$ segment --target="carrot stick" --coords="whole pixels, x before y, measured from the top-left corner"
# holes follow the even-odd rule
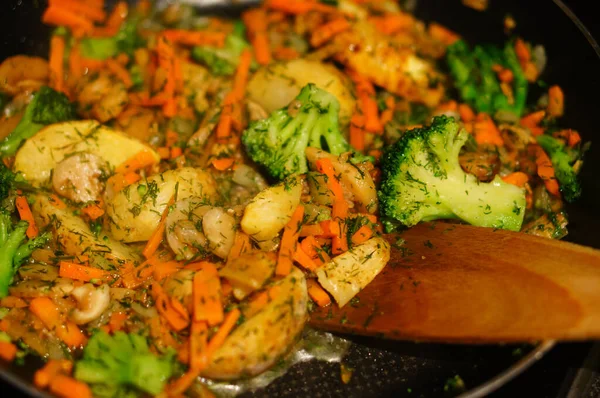
[[[235,240],[234,238],[234,243],[227,258],[229,262],[229,260],[239,257],[243,253],[249,250],[251,250],[251,246],[250,239],[249,235],[241,231],[236,231]]]
[[[258,8],[243,12],[242,19],[247,28],[249,37],[254,51],[257,62],[261,65],[268,65],[271,61],[271,53],[270,46],[267,34],[267,25],[268,27],[267,16],[265,10],[260,8]]]
[[[67,261],[61,261],[60,264],[59,273],[60,277],[87,282],[95,280],[100,281],[104,281],[111,278],[112,276],[110,272],[101,269],[83,265]]]
[[[174,195],[167,204],[167,205],[163,211],[162,215],[156,230],[153,233],[143,250],[142,253],[147,259],[154,254],[162,241],[164,235],[166,219],[169,212],[170,207],[174,202]]]
[[[547,110],[549,115],[553,117],[559,117],[563,116],[564,112],[564,94],[560,86],[555,85],[550,87],[548,93],[549,98],[548,99],[548,103]]]
[[[326,262],[328,262],[330,259],[329,255],[323,250],[321,246],[317,241],[314,236],[309,236],[300,243],[300,245],[305,253],[310,256],[313,261],[319,266]]]
[[[67,9],[75,13],[80,15],[89,20],[95,22],[103,22],[106,18],[106,13],[100,8],[79,1],[73,0],[49,0],[49,6],[54,6]]]
[[[351,27],[349,22],[345,18],[340,18],[331,21],[325,24],[318,27],[312,34],[310,40],[310,44],[314,47],[319,47],[332,39],[336,35],[347,30]]]
[[[290,273],[292,268],[292,262],[296,248],[298,237],[304,213],[304,206],[300,205],[295,209],[290,221],[285,225],[281,241],[276,270],[276,275],[280,276],[284,276]]]
[[[194,275],[193,284],[194,320],[197,321],[207,321],[211,327],[223,322],[223,311],[221,299],[221,287],[217,269],[211,264],[208,263]]]
[[[0,358],[8,362],[12,362],[15,358],[17,353],[17,348],[15,344],[9,343],[11,342],[0,341]]]
[[[352,235],[351,240],[354,245],[357,245],[365,242],[371,238],[374,234],[372,229],[368,226],[367,225],[363,225]]]
[[[92,220],[95,220],[104,215],[105,211],[100,206],[96,205],[90,205],[83,208],[82,211],[85,214]]]
[[[106,26],[113,29],[116,32],[120,27],[123,22],[124,22],[128,15],[129,8],[127,2],[123,1],[119,1],[114,7],[106,22]]]
[[[215,169],[222,171],[225,170],[232,168],[235,163],[235,159],[231,158],[222,158],[218,159],[214,158],[216,159],[212,159],[211,163]]]
[[[318,237],[328,238],[332,238],[339,235],[340,233],[339,223],[333,220],[328,220],[320,222],[321,229],[322,228],[323,232],[320,236],[319,234]]]
[[[69,54],[69,77],[80,78],[83,73],[83,67],[81,61],[81,57],[79,44],[75,43],[71,48]]]
[[[514,45],[515,51],[518,59],[522,67],[525,68],[525,65],[530,62],[531,58],[531,54],[529,49],[525,43],[521,38],[517,38]]]
[[[499,130],[492,119],[488,114],[481,112],[477,116],[474,126],[474,131],[475,139],[479,145],[486,144],[499,146],[503,146],[504,142],[501,135]]]
[[[326,180],[327,186],[329,190],[333,195],[334,199],[334,203],[337,200],[344,200],[343,190],[341,185],[337,177],[336,177],[332,162],[329,158],[322,158],[316,161],[316,167],[319,172],[326,175],[327,179]]]
[[[108,323],[112,332],[114,332],[122,330],[124,324],[128,317],[126,313],[120,312],[116,312],[112,313]]]
[[[34,385],[39,388],[43,389],[46,388],[55,377],[62,372],[69,374],[71,371],[73,365],[71,361],[65,360],[60,360],[50,359],[43,367],[35,372],[34,377]]]
[[[280,46],[273,49],[273,55],[275,59],[280,60],[292,60],[296,59],[300,57],[300,55],[297,50],[294,49],[290,47],[289,47]]]
[[[428,28],[428,32],[431,37],[436,39],[441,42],[449,46],[451,45],[460,39],[459,35],[445,27],[439,24],[434,22],[429,24]]]
[[[401,31],[405,31],[413,27],[415,23],[415,19],[411,15],[404,13],[392,13],[379,17],[371,17],[367,20],[383,34],[389,35],[397,33]]]
[[[152,165],[156,162],[154,157],[151,152],[146,150],[142,150],[115,168],[115,173],[124,174],[142,169]]]
[[[157,261],[155,265],[152,270],[153,276],[156,281],[160,281],[182,269],[182,264],[176,261]]]
[[[217,132],[216,134],[217,138],[222,140],[231,137],[232,113],[233,104],[225,104],[221,112],[219,122],[217,126]]]
[[[201,370],[200,368],[190,368],[187,372],[177,379],[168,385],[167,389],[165,390],[169,392],[169,396],[178,397],[183,396],[183,395],[197,379],[200,374]]]
[[[94,30],[93,22],[77,13],[61,7],[53,6],[49,6],[45,11],[42,17],[42,22],[49,25],[60,26],[64,26],[76,31],[80,31],[84,33],[90,33]]]
[[[32,213],[26,198],[23,196],[18,196],[15,201],[15,205],[19,213],[20,219],[28,222],[28,227],[26,233],[27,237],[31,239],[37,236],[39,232],[37,227]]]
[[[214,353],[220,348],[231,331],[235,326],[241,314],[240,309],[234,308],[225,315],[223,322],[218,331],[217,331],[209,342],[207,346],[205,355],[207,359],[207,363],[211,359]]]
[[[529,177],[525,173],[521,172],[514,172],[512,173],[507,175],[503,177],[502,178],[503,181],[509,184],[511,184],[520,187],[524,187],[527,182],[529,181]]]
[[[537,175],[543,180],[546,188],[551,194],[555,196],[560,197],[559,185],[556,179],[555,175],[555,171],[553,166],[551,160],[546,153],[541,147],[537,147],[536,155]]]
[[[174,159],[182,155],[183,154],[183,150],[181,147],[175,146],[170,149],[170,154],[169,154],[171,159]]]
[[[123,174],[119,173],[112,176],[107,180],[107,185],[109,185],[115,193],[119,192],[126,187],[140,180],[141,176],[134,172],[130,172]]]
[[[546,115],[546,111],[544,110],[541,110],[534,112],[527,115],[521,118],[520,123],[522,126],[529,127],[536,127],[542,122]]]
[[[235,102],[243,100],[245,96],[247,83],[252,59],[250,51],[246,49],[242,52],[238,66],[237,66],[234,78],[233,89],[232,91]]]
[[[365,148],[365,141],[364,120],[364,116],[360,114],[354,114],[351,119],[350,130],[350,143],[352,147],[359,151],[363,151]]]
[[[476,116],[474,112],[470,106],[466,104],[462,104],[458,105],[458,111],[462,121],[465,123],[469,123],[474,121],[476,118]]]
[[[113,74],[120,80],[121,80],[127,89],[131,88],[133,85],[133,83],[129,73],[123,66],[113,59],[106,60],[106,66],[109,72]]]
[[[270,0],[265,3],[268,8],[290,14],[298,15],[305,14],[311,11],[317,11],[327,13],[333,13],[338,12],[337,8],[327,5],[323,4],[313,1],[306,1],[300,0],[296,1],[284,0]]]
[[[311,298],[319,307],[323,307],[327,306],[331,304],[331,298],[327,293],[315,280],[311,279],[307,279],[307,283],[308,293]]]
[[[86,384],[68,376],[59,374],[50,381],[49,388],[50,392],[60,397],[67,398],[92,398],[92,393],[90,387]]]
[[[54,35],[51,37],[50,47],[49,66],[51,73],[50,79],[52,88],[63,93],[65,89],[64,78],[64,62],[65,44],[65,40],[62,36]]]
[[[169,297],[162,288],[159,283],[155,282],[152,285],[151,294],[155,302],[155,305],[159,314],[166,320],[173,330],[180,331],[186,328],[190,323],[189,314],[187,317],[174,309],[169,299]]]
[[[375,90],[371,82],[353,70],[347,69],[347,73],[351,79],[355,84],[358,97],[360,101],[360,108],[365,118],[364,121],[364,126],[367,131],[375,133],[382,133],[383,126],[382,125],[379,117],[379,113],[377,103],[374,98]]]
[[[299,235],[301,237],[319,235],[323,235],[323,229],[320,224],[306,224],[302,226]]]
[[[318,267],[311,257],[304,251],[300,245],[297,245],[295,252],[293,257],[294,261],[301,265],[304,269],[311,271],[315,271]]]
[[[79,347],[84,343],[85,337],[77,325],[69,321],[65,321],[58,308],[50,298],[46,297],[35,297],[30,303],[29,310],[35,315],[36,315],[49,330],[54,330],[57,337],[63,341],[68,347]]]
[[[226,34],[222,32],[194,31],[179,29],[170,29],[168,30],[164,30],[162,33],[168,40],[174,43],[191,46],[206,46],[223,47],[225,43]]]
[[[28,304],[22,299],[18,297],[14,296],[7,296],[0,300],[0,307],[13,308],[24,308],[28,306]]]
[[[204,354],[206,350],[208,341],[208,330],[207,323],[203,321],[197,321],[192,321],[189,343],[190,348],[189,363],[190,368],[196,370],[201,370],[207,365],[206,357]]]
[[[339,234],[332,237],[332,247],[331,245],[332,254],[338,255],[344,252],[348,251],[348,240],[346,235],[347,233],[347,226],[343,220],[333,221],[333,222],[338,224]]]
[[[332,218],[335,220],[344,220],[348,215],[349,206],[346,200],[342,199],[340,200],[336,199],[333,203],[332,212]]]

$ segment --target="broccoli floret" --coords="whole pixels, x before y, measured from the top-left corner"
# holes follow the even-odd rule
[[[549,135],[539,135],[537,139],[538,144],[548,153],[555,171],[555,174],[560,186],[560,190],[564,198],[568,202],[573,202],[581,196],[581,186],[573,166],[579,157],[577,151],[572,151],[568,148],[560,141]]]
[[[503,182],[498,176],[490,183],[480,183],[475,176],[464,172],[459,163],[459,154],[468,137],[468,133],[460,128],[453,118],[441,116],[434,118],[430,126],[409,131],[396,143],[386,150],[381,160],[382,178],[379,194],[381,214],[385,220],[387,231],[393,229],[395,220],[406,226],[412,226],[421,221],[449,218],[457,218],[477,226],[501,228],[517,231],[521,228],[524,216],[526,203],[524,189]]]
[[[350,146],[340,131],[338,123],[339,104],[336,98],[328,92],[317,87],[313,84],[308,84],[300,92],[296,98],[290,105],[272,113],[269,118],[253,122],[242,136],[242,140],[250,157],[256,162],[264,167],[271,176],[279,180],[293,174],[308,172],[305,150],[308,147],[316,147],[337,155],[349,150]]]
[[[34,96],[31,102],[29,103],[21,120],[17,126],[0,144],[0,157],[11,156],[15,154],[22,142],[36,134],[40,129],[46,125],[74,119],[75,115],[74,108],[65,95],[44,85]]]
[[[145,41],[138,33],[137,28],[140,18],[136,16],[134,16],[123,23],[115,36],[111,37],[83,38],[80,42],[81,53],[85,57],[100,60],[105,60],[114,57],[120,53],[125,53],[132,56],[135,50],[145,45]]]
[[[513,112],[517,117],[521,115],[525,107],[528,89],[528,82],[518,61],[514,48],[509,41],[502,50],[492,45],[476,46],[472,51],[464,41],[458,41],[448,48],[446,59],[456,87],[462,100],[472,106],[478,111],[493,114],[499,110]],[[512,98],[507,97],[502,90],[496,73],[493,69],[495,64],[512,71],[514,77],[512,83],[513,93]]]
[[[218,75],[233,75],[239,63],[240,56],[244,49],[249,48],[249,44],[245,39],[245,26],[241,21],[237,21],[232,32],[225,38],[225,44],[222,48],[209,46],[198,46],[193,48],[192,52],[192,56],[195,60],[208,66],[213,74]]]
[[[117,332],[112,336],[103,331],[99,331],[92,336],[84,349],[82,359],[75,364],[75,378],[91,385],[95,395],[119,397],[125,395],[125,391],[134,392],[143,392],[155,395],[160,393],[173,372],[173,355],[167,355],[160,357],[150,352],[146,338],[140,335]]]

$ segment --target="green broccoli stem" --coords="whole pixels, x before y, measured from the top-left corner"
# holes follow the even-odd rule
[[[16,250],[13,261],[14,267],[17,268],[32,254],[34,250],[44,247],[50,238],[50,233],[47,232],[33,239],[28,240],[25,244],[22,245]]]
[[[23,119],[12,132],[4,139],[0,145],[0,153],[2,157],[6,157],[14,155],[24,141],[34,136],[44,125],[31,122]],[[25,119],[26,115],[22,118]]]
[[[14,259],[16,253],[22,243],[26,238],[26,232],[29,224],[25,221],[19,221],[16,225],[0,249],[0,298],[6,297],[8,294],[8,288],[13,278],[15,272]]]

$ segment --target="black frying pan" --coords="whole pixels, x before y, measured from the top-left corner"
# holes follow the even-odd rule
[[[295,397],[299,396],[320,397],[372,397],[399,396],[422,397],[457,395],[444,392],[444,386],[447,379],[459,374],[467,386],[463,397],[479,397],[492,392],[528,367],[551,347],[552,343],[543,343],[537,346],[466,346],[408,343],[392,343],[374,339],[354,338],[354,344],[344,362],[355,371],[350,383],[344,385],[340,380],[340,364],[314,361],[295,365],[288,373],[265,388],[244,396]],[[484,14],[462,6],[459,0],[418,0],[416,14],[421,19],[439,21],[474,42],[500,42],[505,40],[502,23],[505,14],[511,14],[518,23],[516,32],[531,42],[544,44],[550,61],[541,79],[552,84],[560,84],[566,94],[566,114],[562,124],[580,131],[585,140],[595,140],[598,128],[600,81],[600,48],[577,19],[560,0],[529,0],[525,2],[517,0],[490,0],[491,6]],[[46,1],[28,0],[1,0],[0,5],[0,59],[20,53],[46,56],[49,30],[39,22]],[[581,244],[600,248],[600,236],[595,228],[600,223],[600,188],[595,181],[595,173],[600,172],[600,152],[593,144],[582,172],[584,194],[580,202],[567,208],[570,219],[568,240]],[[15,364],[7,366],[0,362],[0,378],[32,396],[47,396],[30,385],[35,368],[42,363],[36,358],[27,358],[24,365]],[[534,90],[529,98],[536,98],[544,89]]]

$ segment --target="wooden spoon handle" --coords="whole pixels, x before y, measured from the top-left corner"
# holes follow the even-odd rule
[[[393,246],[390,264],[352,302],[340,310],[335,304],[327,308],[319,308],[311,314],[310,325],[331,331],[380,336],[393,339],[472,343],[527,342],[549,339],[571,340],[600,338],[600,251],[566,242],[535,237],[527,234],[443,223],[424,223],[397,235],[386,236]]]

